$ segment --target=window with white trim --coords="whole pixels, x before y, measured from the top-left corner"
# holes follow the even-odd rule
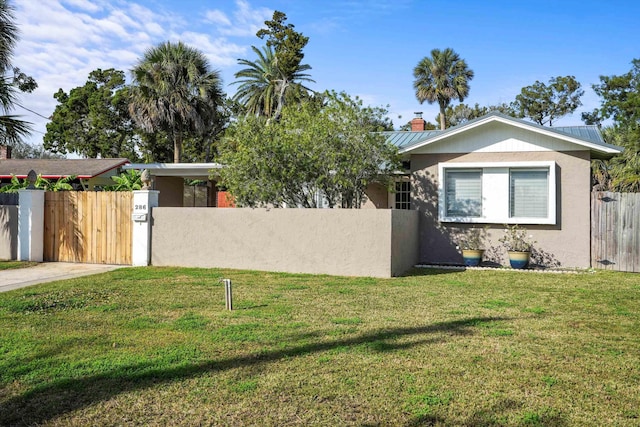
[[[496,162],[476,163],[439,163],[439,220],[445,222],[548,224],[556,224],[556,205],[555,162],[523,162],[501,163]]]

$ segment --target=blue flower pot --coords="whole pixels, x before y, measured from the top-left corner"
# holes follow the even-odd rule
[[[517,269],[523,269],[528,267],[530,259],[530,252],[508,251],[509,257],[509,261],[512,268]]]
[[[484,252],[484,250],[468,250],[466,249],[461,251],[463,256],[465,266],[471,266],[469,267],[477,266],[481,263]]]

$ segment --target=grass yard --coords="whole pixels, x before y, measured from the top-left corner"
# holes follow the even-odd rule
[[[0,294],[0,425],[237,425],[416,426],[423,425],[504,426],[640,426],[640,275],[607,272],[563,274],[481,271],[422,270],[409,277],[390,279],[354,278],[218,270],[151,268],[126,268],[100,275],[37,286]],[[226,311],[222,277],[233,279],[235,311]]]
[[[25,268],[34,266],[38,264],[37,262],[21,261],[0,260],[0,270],[14,269],[21,268]]]

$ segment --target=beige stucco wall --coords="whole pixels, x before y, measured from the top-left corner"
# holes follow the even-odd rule
[[[183,205],[184,178],[180,177],[162,176],[153,176],[154,184],[154,190],[160,191],[159,196],[159,206],[164,207],[182,207]]]
[[[590,155],[588,151],[571,151],[565,152],[543,151],[534,152],[507,152],[503,153],[489,152],[458,154],[421,154],[411,156],[412,180],[412,199],[414,206],[420,211],[420,261],[427,263],[461,263],[462,259],[455,247],[455,242],[452,236],[457,229],[467,227],[466,224],[438,223],[437,200],[438,162],[503,162],[526,161],[556,161],[557,183],[557,221],[555,225],[524,225],[537,242],[534,247],[545,259],[546,265],[585,268],[590,266]],[[491,224],[490,229],[490,249],[487,256],[502,264],[508,264],[507,254],[497,240],[502,236],[503,224]]]
[[[7,260],[13,260],[17,259],[18,224],[18,206],[4,206],[0,206],[0,259]]]
[[[182,266],[215,267],[287,272],[357,276],[388,277],[402,274],[413,265],[417,257],[417,245],[407,235],[417,235],[418,215],[415,211],[331,209],[224,209],[164,208],[153,208],[152,251],[151,261],[154,266]]]
[[[389,193],[386,187],[378,183],[371,183],[366,187],[365,194],[366,198],[362,206],[363,209],[387,209],[389,206]]]

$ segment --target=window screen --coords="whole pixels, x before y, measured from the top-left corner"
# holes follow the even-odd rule
[[[445,184],[446,216],[451,217],[480,217],[482,214],[482,169],[467,170],[455,169],[450,169],[445,171]]]
[[[548,207],[548,199],[549,195],[548,182],[548,169],[524,170],[510,169],[510,217],[515,218],[519,217],[530,218],[545,218],[549,216]]]

